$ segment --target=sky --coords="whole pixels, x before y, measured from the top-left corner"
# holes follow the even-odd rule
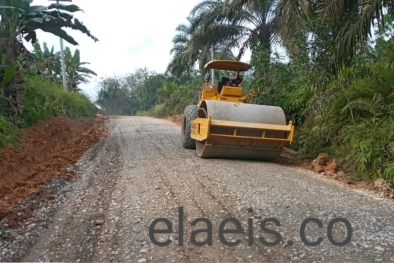
[[[179,24],[187,22],[186,18],[194,6],[202,0],[147,0],[143,1],[129,0],[96,1],[90,0],[73,0],[72,4],[79,6],[84,12],[73,13],[90,31],[99,41],[95,42],[87,36],[77,31],[65,30],[78,42],[79,46],[74,46],[63,40],[64,48],[69,47],[73,52],[77,47],[80,51],[81,61],[91,63],[87,66],[99,75],[91,79],[90,83],[81,85],[80,88],[93,100],[97,99],[98,85],[101,78],[116,76],[132,73],[139,68],[146,68],[151,71],[163,73],[171,59],[172,40],[176,33],[176,28]],[[38,39],[41,43],[46,42],[49,48],[54,47],[55,51],[60,51],[60,43],[59,38],[51,34],[38,30],[37,35]],[[33,0],[32,5],[48,5],[55,2],[45,0]],[[26,46],[31,48],[31,43]],[[70,2],[64,2],[66,6]]]

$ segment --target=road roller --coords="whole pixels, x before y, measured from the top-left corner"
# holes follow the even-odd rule
[[[282,108],[276,106],[252,104],[249,99],[257,96],[261,89],[245,94],[241,86],[244,76],[240,74],[250,69],[251,65],[244,62],[228,60],[212,60],[203,67],[207,70],[204,80],[204,87],[199,96],[198,105],[190,105],[185,108],[182,121],[181,132],[182,147],[186,149],[194,149],[199,157],[206,158],[243,159],[249,160],[275,161],[279,156],[284,146],[290,145],[293,141],[295,127],[292,121],[287,122],[285,114]],[[208,70],[221,70],[233,75],[233,79],[226,77],[221,77],[221,81],[210,83],[211,75]]]

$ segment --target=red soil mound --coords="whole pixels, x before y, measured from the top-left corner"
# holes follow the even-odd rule
[[[96,118],[84,119],[71,119],[63,117],[53,118],[47,121],[42,121],[30,128],[22,130],[22,140],[20,146],[16,148],[10,146],[0,149],[0,220],[10,214],[13,206],[21,200],[29,196],[40,192],[42,186],[56,177],[63,177],[70,180],[74,175],[68,172],[67,168],[73,165],[86,151],[103,138],[109,134],[106,128],[106,118],[98,114]]]

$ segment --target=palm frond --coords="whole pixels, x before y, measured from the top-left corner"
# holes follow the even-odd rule
[[[351,21],[346,22],[340,31],[338,35],[337,40],[339,44],[339,49],[343,55],[343,53],[352,55],[354,53],[353,50],[357,43],[361,43],[365,42],[368,36],[371,35],[371,26],[373,25],[374,19],[381,20],[383,10],[382,1],[376,0],[371,0],[370,3],[362,7],[362,13],[358,17],[355,22]]]
[[[304,33],[303,31],[305,30],[309,22],[313,11],[311,3],[307,0],[280,0],[277,5],[276,12],[276,16],[274,22],[277,26],[278,30],[275,35],[276,38],[289,39],[297,37],[297,35]]]
[[[345,1],[343,0],[324,0],[322,1],[317,3],[317,7],[316,12],[321,20],[323,22],[334,19],[338,19],[343,11],[345,3]]]

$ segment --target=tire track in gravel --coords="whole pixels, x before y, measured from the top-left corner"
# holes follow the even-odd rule
[[[115,261],[146,260],[152,260],[158,262],[166,262],[175,258],[184,262],[188,257],[186,248],[177,248],[174,243],[170,245],[170,253],[168,247],[163,248],[152,245],[147,234],[149,225],[153,220],[161,215],[170,216],[170,218],[176,218],[177,198],[172,188],[166,186],[160,175],[161,175],[160,165],[157,161],[158,152],[155,148],[157,138],[151,134],[152,129],[147,128],[145,123],[137,123],[124,127],[120,130],[121,137],[128,138],[122,140],[121,151],[125,153],[123,162],[126,164],[121,173],[120,179],[117,184],[111,208],[109,212],[112,215],[117,217],[112,226],[108,226],[108,232],[114,233],[109,237],[109,243],[101,246],[112,253],[99,257],[94,261],[105,261],[109,258]],[[171,239],[176,240],[174,231]],[[175,230],[177,224],[173,224]]]
[[[188,210],[183,209],[183,217],[184,219],[182,223],[184,227],[191,222],[191,218],[197,218],[205,215],[205,213],[193,197],[191,193],[190,188],[186,185],[181,186],[175,180],[179,180],[177,170],[169,171],[167,165],[162,165],[168,163],[168,159],[177,159],[179,154],[174,151],[174,142],[170,140],[165,136],[159,135],[157,142],[152,145],[160,154],[157,161],[160,165],[158,167],[160,178],[163,183],[170,192],[175,196],[176,200],[177,209],[188,207]],[[184,228],[183,231],[183,243],[180,249],[185,256],[186,262],[193,262],[205,253],[199,251],[195,251],[188,241],[190,238],[190,233]],[[179,245],[179,238],[176,239],[177,243],[175,244]],[[163,148],[163,146],[172,146],[169,148]],[[180,235],[179,230],[174,233]],[[179,222],[175,226],[179,228]],[[156,143],[160,141],[160,145]],[[182,158],[182,155],[178,158]]]
[[[203,217],[209,219],[213,225],[213,247],[202,247],[198,248],[198,254],[194,254],[193,257],[198,257],[201,253],[209,258],[210,261],[221,261],[225,262],[243,260],[247,260],[244,251],[245,247],[241,244],[234,248],[228,247],[218,242],[218,227],[221,221],[228,218],[234,218],[239,219],[231,212],[233,205],[228,204],[226,205],[216,197],[207,185],[213,186],[211,181],[206,180],[205,185],[198,177],[204,174],[193,160],[193,155],[183,161],[190,167],[188,168],[183,165],[173,166],[168,166],[164,160],[168,160],[169,153],[176,158],[179,154],[176,150],[179,146],[178,142],[174,141],[174,137],[161,138],[162,145],[172,145],[176,147],[167,152],[157,145],[156,147],[161,154],[160,158],[165,165],[162,165],[165,179],[172,188],[177,189],[181,189],[181,195],[182,200],[186,200],[184,204],[185,211],[194,211],[189,214],[193,217],[186,220],[189,226],[194,219]],[[261,262],[270,260],[264,254],[264,248],[254,240],[253,245],[256,249],[248,257]],[[247,234],[244,227],[242,227],[241,238],[238,236],[241,241],[245,242],[245,238]],[[229,239],[233,242],[238,238],[233,235],[227,235],[227,239]],[[193,206],[198,208],[199,213],[195,210],[191,210]],[[186,240],[190,240],[190,235],[188,235]],[[200,238],[205,241],[206,236]],[[221,254],[220,250],[223,250]]]
[[[300,222],[295,223],[282,216],[289,211],[282,212],[277,210],[276,206],[283,206],[288,210],[291,205],[281,204],[287,201],[286,198],[293,200],[297,200],[299,196],[296,194],[292,194],[284,191],[273,194],[273,189],[277,188],[280,183],[276,181],[276,185],[267,185],[266,178],[262,177],[256,180],[255,176],[247,172],[243,173],[234,173],[232,168],[236,167],[237,160],[233,162],[221,171],[222,175],[231,174],[237,183],[235,186],[223,184],[222,191],[234,195],[238,192],[248,193],[243,197],[244,201],[239,204],[241,211],[246,211],[248,206],[254,207],[254,219],[259,220],[270,217],[276,217],[280,222],[282,227],[279,227],[282,240],[281,244],[272,248],[267,250],[270,255],[272,260],[282,260],[285,258],[288,260],[297,260],[305,256],[304,252],[299,252],[302,248],[299,243],[288,248],[284,248],[286,240],[299,241],[294,235],[299,233]],[[226,181],[226,177],[214,174],[210,179],[219,182]],[[247,161],[238,164],[246,165],[255,164],[256,163]],[[297,212],[301,219],[302,217],[302,210],[297,207]],[[254,233],[259,236],[263,235],[258,230]],[[261,196],[269,196],[267,198],[261,198]],[[324,234],[323,232],[318,232],[319,235]],[[323,221],[325,225],[327,225],[327,221]],[[293,228],[285,230],[290,226]],[[312,234],[316,235],[316,230]],[[269,212],[267,214],[266,210],[267,208]],[[217,162],[217,160],[213,160],[213,162]],[[269,166],[273,164],[265,164]],[[277,201],[272,202],[272,199]],[[322,217],[316,217],[320,219]]]
[[[204,172],[199,164],[193,161],[193,166],[200,172],[198,172],[205,180],[201,180],[198,176],[193,177],[200,186],[204,189],[204,193],[208,195],[211,199],[215,200],[222,210],[227,214],[221,219],[228,218],[234,218],[240,221],[242,228],[241,233],[243,234],[243,238],[248,241],[248,245],[256,248],[255,250],[256,254],[260,255],[260,258],[253,257],[254,260],[258,260],[258,262],[266,261],[271,263],[272,259],[268,255],[265,250],[266,248],[260,243],[256,242],[256,236],[258,233],[259,225],[257,221],[254,221],[252,227],[252,232],[254,228],[253,236],[252,240],[249,244],[250,233],[249,235],[249,225],[248,220],[252,218],[250,211],[245,209],[241,213],[237,213],[237,207],[236,200],[240,199],[240,197],[234,198],[230,198],[233,196],[237,196],[237,194],[233,192],[228,191],[226,184],[221,181],[220,182],[216,182],[210,179]],[[235,258],[242,258],[244,253],[239,253]],[[247,241],[241,240],[245,243]],[[251,258],[249,254],[249,260]]]
[[[237,204],[237,200],[241,200],[245,197],[238,196],[237,191],[230,190],[225,179],[220,179],[220,177],[206,175],[210,173],[205,173],[203,168],[201,172],[203,180],[196,177],[196,181],[205,189],[205,193],[215,200],[227,214],[227,218],[236,218],[242,222],[242,232],[249,241],[250,237],[248,231],[249,225],[248,219],[252,220],[253,227],[252,246],[256,248],[260,255],[264,257],[264,260],[271,262],[279,259],[274,259],[272,253],[272,249],[268,248],[258,241],[255,241],[260,237],[264,237],[266,241],[272,242],[276,240],[271,238],[271,236],[263,235],[260,231],[260,225],[261,219],[265,219],[261,216],[259,216],[259,204],[253,204],[253,202],[248,202],[248,204],[244,206]],[[271,229],[278,231],[278,229],[271,222],[266,225]],[[197,161],[192,163],[196,169],[201,168],[201,163]],[[207,159],[203,161],[205,163],[206,167],[212,165],[212,160]],[[239,181],[246,181],[250,179],[245,177],[241,178],[238,177]],[[226,174],[226,168],[220,172]],[[246,192],[250,190],[245,188],[245,191],[238,191],[241,192]],[[253,186],[258,186],[258,184],[253,184]],[[283,259],[283,255],[281,255],[280,259]],[[231,174],[230,170],[227,174]],[[243,209],[239,209],[240,205]],[[291,260],[291,256],[287,259]],[[203,182],[210,182],[208,184]],[[236,197],[231,199],[230,197]]]
[[[162,168],[158,168],[158,174],[160,174],[159,178],[165,187],[166,193],[170,194],[172,196],[177,208],[184,206],[180,200],[183,200],[183,195],[177,191],[173,184],[169,181],[164,170]],[[183,243],[181,248],[178,250],[182,255],[182,259],[186,262],[190,262],[190,258],[195,258],[189,254],[193,251],[189,248],[188,242],[187,244]],[[180,225],[180,223],[184,225],[185,224],[185,220],[181,221],[183,222],[173,223],[174,230],[175,229],[179,229],[173,232],[174,234],[178,234],[178,237],[173,241],[177,240],[175,244],[180,245],[179,242],[180,242],[179,237],[183,233],[179,231]],[[189,212],[184,212],[183,210],[183,216],[187,218],[190,216]],[[156,226],[155,229],[157,229]]]
[[[233,184],[227,184],[226,191],[232,195],[237,192],[245,193],[241,206],[245,210],[247,204],[258,208],[256,214],[258,218],[277,217],[281,223],[280,231],[284,241],[291,240],[295,243],[292,247],[286,247],[280,246],[274,247],[272,252],[273,260],[300,260],[305,258],[318,261],[329,258],[330,261],[348,261],[352,262],[361,260],[372,261],[392,261],[394,252],[388,248],[394,241],[394,237],[386,234],[389,227],[389,219],[384,215],[393,210],[393,202],[389,200],[383,203],[377,202],[376,198],[347,189],[326,180],[322,180],[319,176],[294,169],[269,163],[262,164],[257,162],[218,160],[198,160],[202,162],[210,162],[224,166],[220,172],[211,174],[211,180],[218,181],[228,181],[231,174]],[[330,220],[339,217],[345,218],[351,223],[353,232],[351,243],[344,247],[336,247],[328,242],[326,229]],[[301,224],[304,219],[310,217],[316,217],[324,223],[324,231],[315,228],[307,228],[306,235],[312,237],[320,236],[324,237],[323,243],[316,247],[308,247],[302,244],[299,234]],[[345,240],[345,227],[334,227],[334,236],[338,240]],[[244,172],[236,172],[239,165],[249,166]],[[379,222],[376,217],[386,218]],[[346,251],[346,256],[342,253]]]
[[[198,176],[193,176],[193,179],[200,185],[204,192],[206,194],[219,205],[222,210],[226,213],[224,218],[235,218],[241,222],[242,228],[242,233],[247,241],[249,238],[249,233],[247,232],[249,225],[247,221],[252,218],[249,208],[244,210],[240,211],[242,213],[236,213],[237,209],[236,201],[239,197],[233,200],[229,197],[236,196],[236,193],[232,193],[228,191],[225,183],[219,182],[210,178],[202,171],[200,163],[193,161],[191,163],[194,168],[201,176],[205,180],[201,180]],[[252,241],[250,245],[257,248],[256,250],[263,257],[257,260],[264,260],[271,261],[265,252],[266,248],[254,238],[258,232],[255,230],[253,236]],[[258,229],[260,227],[257,221],[253,221],[253,229]],[[209,159],[206,165],[209,166]],[[269,241],[273,241],[271,240],[268,238]],[[221,200],[225,200],[225,202]]]
[[[387,234],[388,229],[391,229],[387,211],[393,211],[393,202],[387,201],[382,209],[372,198],[323,180],[306,172],[270,163],[255,162],[234,160],[206,159],[196,158],[194,151],[189,151],[189,155],[193,159],[194,166],[189,171],[200,170],[203,180],[196,176],[196,180],[202,182],[209,182],[207,189],[213,188],[211,198],[226,199],[224,195],[237,196],[239,210],[237,214],[240,219],[251,205],[254,209],[254,218],[260,220],[269,217],[276,217],[281,223],[279,229],[282,239],[282,243],[272,248],[266,248],[271,260],[302,260],[306,258],[310,260],[324,260],[328,258],[335,261],[356,261],[360,260],[379,261],[384,260],[389,261],[393,260],[393,251],[389,248],[394,240],[394,237]],[[330,220],[340,217],[350,220],[353,230],[352,243],[345,247],[336,247],[327,241],[327,233],[313,227],[307,227],[305,232],[308,239],[318,236],[322,236],[326,239],[319,247],[308,247],[301,243],[299,233],[301,224],[304,219],[309,217],[315,217],[321,220],[326,228]],[[346,228],[342,227],[334,227],[334,236],[338,240],[344,240]],[[376,219],[376,215],[387,214],[383,220]],[[230,206],[227,198],[223,207]],[[360,205],[360,199],[365,203],[367,205]],[[290,239],[295,244],[289,246]],[[261,236],[258,230],[254,234]],[[237,193],[244,193],[238,197]]]

